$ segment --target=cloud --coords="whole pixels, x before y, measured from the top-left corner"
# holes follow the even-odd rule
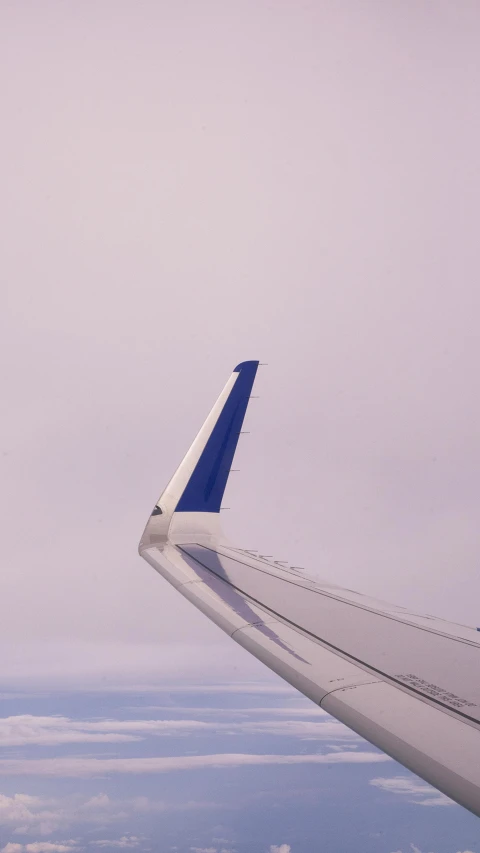
[[[35,842],[24,845],[26,853],[69,853],[69,852],[77,849],[78,847],[67,844],[63,844],[48,842]]]
[[[244,734],[256,734],[292,737],[299,737],[303,739],[358,740],[360,736],[339,722],[327,718],[325,722],[316,722],[300,720],[286,721],[249,722],[234,724],[226,724],[222,727]]]
[[[131,742],[138,741],[148,736],[166,736],[221,731],[233,735],[255,734],[291,737],[320,740],[355,740],[359,737],[345,726],[325,715],[322,721],[302,720],[298,719],[290,720],[212,722],[191,719],[169,720],[162,719],[152,720],[105,720],[89,721],[75,720],[60,716],[50,716],[18,715],[0,718],[0,746],[51,745],[59,745],[71,743],[104,743]]]
[[[6,826],[12,828],[14,832],[26,833],[31,832],[47,835],[59,828],[63,822],[62,810],[58,811],[55,807],[54,801],[16,792],[12,797],[0,794],[0,826]]]
[[[0,853],[69,853],[78,849],[77,847],[71,844],[49,842],[43,841],[41,842],[36,842],[28,843],[25,845],[22,844],[9,842],[0,850]]]
[[[85,742],[90,743],[111,743],[136,741],[141,738],[132,734],[123,734],[116,731],[107,731],[104,727],[86,723],[76,722],[63,717],[44,717],[29,715],[18,715],[4,718],[0,718],[0,746],[20,746],[33,744],[44,745],[56,745]]]
[[[125,835],[116,840],[104,839],[90,842],[90,844],[100,847],[129,848],[135,848],[139,846],[142,840],[140,837],[134,836],[127,836]]]
[[[211,847],[206,848],[200,847],[190,847],[190,850],[194,853],[217,853],[217,848]]]
[[[244,754],[223,754],[136,758],[104,759],[75,757],[69,758],[29,759],[0,759],[0,773],[7,775],[26,775],[60,777],[85,777],[106,776],[113,773],[139,774],[144,773],[162,773],[181,770],[192,770],[210,767],[223,768],[264,765],[319,764],[367,763],[377,763],[392,760],[386,755],[379,752],[358,752],[347,751],[308,755]]]
[[[291,853],[291,846],[287,844],[282,844],[278,846],[276,845],[271,845],[269,849],[269,853]]]
[[[18,793],[10,797],[0,794],[0,827],[5,827],[14,833],[47,835],[76,823],[105,826],[141,814],[159,814],[169,812],[185,812],[217,808],[218,804],[204,801],[168,802],[150,799],[144,796],[123,800],[112,800],[104,792],[88,798],[77,796],[52,799],[29,796],[25,794]]]
[[[424,806],[450,806],[455,804],[452,800],[426,783],[419,780],[415,777],[399,776],[387,778],[381,777],[372,779],[369,784],[382,790],[395,794],[408,797],[410,802]]]
[[[223,847],[220,849],[216,847],[199,847],[193,846],[189,849],[194,853],[234,853],[233,849],[228,849]]]

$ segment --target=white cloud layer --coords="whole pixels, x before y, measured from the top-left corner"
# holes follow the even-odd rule
[[[387,756],[380,752],[339,751],[318,755],[232,754],[193,755],[187,756],[107,759],[85,758],[15,759],[0,759],[0,773],[10,776],[17,775],[26,775],[60,777],[86,777],[105,776],[118,773],[137,774],[162,773],[183,770],[192,770],[210,767],[221,768],[229,768],[245,766],[307,764],[379,763],[392,760]]]
[[[59,843],[42,841],[24,844],[9,842],[0,850],[0,853],[69,853],[78,849],[77,846],[67,843]]]
[[[75,722],[64,717],[46,717],[30,715],[18,715],[0,719],[0,746],[19,746],[35,744],[40,745],[59,745],[71,743],[110,743],[127,742],[139,740],[136,736],[115,731],[115,726],[108,728],[94,724]]]
[[[65,822],[65,808],[60,807],[56,801],[16,792],[13,796],[0,795],[0,826],[9,827],[15,832],[24,833],[30,832],[47,835],[61,827]]]
[[[370,780],[370,785],[391,793],[402,796],[408,797],[410,802],[424,806],[451,806],[456,804],[452,800],[426,783],[413,776],[397,776],[388,778],[381,777]]]
[[[89,842],[92,846],[96,846],[101,848],[106,847],[110,847],[122,849],[133,848],[139,847],[142,840],[140,837],[131,835],[124,835],[117,839],[102,839]]]
[[[234,851],[228,848],[206,847],[199,847],[193,846],[189,849],[194,853],[234,853]]]
[[[190,849],[193,853],[217,853],[217,848],[215,847],[194,847],[196,846],[190,847]]]
[[[142,814],[161,814],[167,812],[185,812],[215,808],[218,804],[206,801],[189,801],[177,803],[171,803],[142,796],[129,799],[119,800],[111,799],[105,792],[89,797],[74,796],[59,798],[43,798],[21,793],[17,793],[12,796],[0,795],[0,826],[16,834],[47,835],[77,823],[90,826],[104,826],[113,824],[126,817]]]
[[[322,722],[299,720],[287,721],[283,720],[235,722],[207,722],[195,720],[117,720],[81,721],[59,716],[16,715],[0,719],[0,746],[43,745],[59,745],[71,743],[106,743],[138,741],[147,736],[176,736],[207,732],[222,732],[234,735],[270,735],[320,740],[354,740],[359,738],[352,731],[338,722],[327,717]]]
[[[282,844],[278,846],[276,845],[271,845],[269,849],[269,853],[291,853],[291,846],[287,844]]]

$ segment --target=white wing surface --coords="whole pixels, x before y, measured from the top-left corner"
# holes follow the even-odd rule
[[[314,579],[233,546],[222,535],[219,520],[221,503],[259,362],[251,361],[238,364],[184,459],[153,510],[139,545],[139,553],[190,601],[236,641],[315,703],[463,806],[480,816],[480,634],[473,628],[414,613]]]

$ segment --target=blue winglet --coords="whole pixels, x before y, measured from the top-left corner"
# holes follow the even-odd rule
[[[176,512],[219,512],[229,474],[259,363],[258,361],[245,361],[236,366],[234,371],[238,376],[227,399],[204,449],[176,507]]]

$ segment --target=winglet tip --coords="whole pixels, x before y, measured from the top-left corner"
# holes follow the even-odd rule
[[[256,369],[259,364],[259,360],[248,360],[238,364],[234,369],[233,373],[238,373],[245,369]]]

